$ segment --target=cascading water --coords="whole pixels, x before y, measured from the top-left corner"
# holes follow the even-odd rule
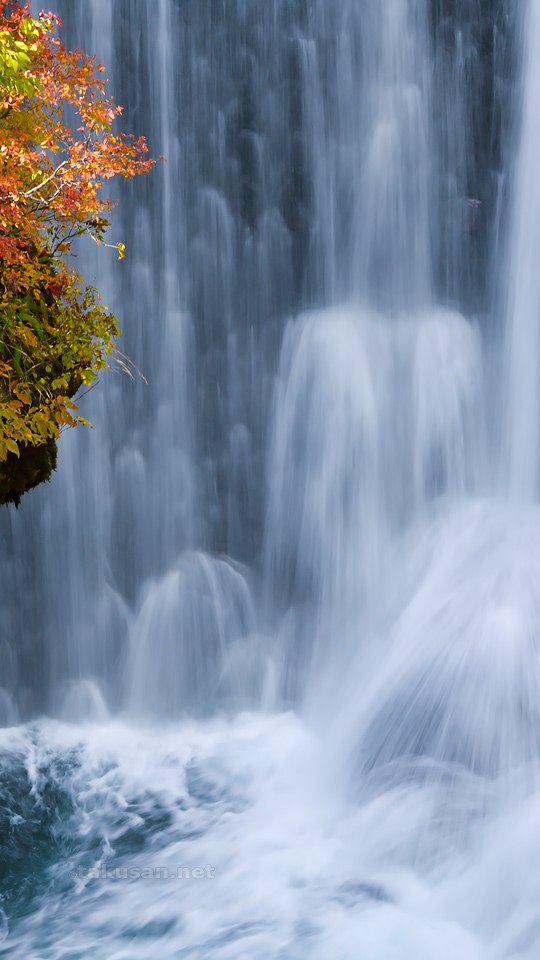
[[[537,389],[539,293],[535,259],[539,193],[534,176],[540,148],[536,61],[540,51],[539,1],[411,0],[180,0],[57,0],[70,45],[97,52],[110,69],[126,127],[149,138],[152,152],[169,158],[149,181],[124,188],[113,228],[130,243],[124,263],[113,266],[85,250],[86,266],[123,322],[123,350],[144,378],[110,375],[80,403],[95,428],[62,436],[59,474],[0,518],[2,617],[0,625],[0,843],[0,956],[63,960],[92,956],[291,960],[537,958],[540,947],[537,869],[540,742],[540,519],[535,501],[538,480]],[[524,115],[512,129],[511,104]]]
[[[509,492],[518,499],[530,502],[535,501],[538,485],[538,431],[537,420],[540,407],[540,396],[538,392],[540,343],[538,339],[540,314],[540,284],[536,258],[540,237],[540,190],[536,174],[537,146],[540,141],[540,108],[537,95],[540,79],[537,53],[540,46],[540,11],[537,4],[530,2],[523,29],[528,38],[525,50],[524,72],[526,79],[523,95],[522,144],[516,169],[516,192],[509,261],[508,296],[508,416],[506,462]]]

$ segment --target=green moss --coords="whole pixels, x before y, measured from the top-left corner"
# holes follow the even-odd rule
[[[0,461],[0,506],[12,503],[18,506],[23,494],[43,482],[48,481],[57,464],[57,444],[53,437],[38,446],[28,444],[20,447],[20,456],[10,453],[5,461]]]

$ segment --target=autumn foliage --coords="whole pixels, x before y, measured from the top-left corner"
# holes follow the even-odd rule
[[[85,233],[103,245],[112,203],[104,193],[104,182],[117,175],[127,179],[152,169],[145,141],[115,132],[120,108],[106,97],[102,66],[81,51],[67,51],[58,38],[59,19],[50,13],[32,19],[28,8],[0,1],[0,502],[18,499],[21,492],[5,478],[18,457],[35,461],[35,448],[45,444],[51,451],[62,427],[80,422],[73,396],[83,384],[90,385],[110,357],[119,331],[116,318],[101,304],[96,289],[89,287],[69,263],[73,242]],[[119,257],[123,257],[123,244],[116,244]],[[24,481],[25,490],[36,483]]]

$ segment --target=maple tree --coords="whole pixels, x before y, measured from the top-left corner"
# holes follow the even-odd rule
[[[22,493],[49,477],[56,464],[56,444],[61,428],[83,422],[73,398],[80,386],[91,384],[110,359],[119,330],[118,321],[101,302],[97,293],[69,264],[72,242],[85,234],[103,245],[113,203],[103,192],[104,182],[117,175],[127,179],[151,171],[154,161],[148,158],[145,140],[115,132],[115,122],[122,109],[105,96],[104,68],[81,50],[68,51],[57,36],[61,21],[51,13],[32,18],[29,7],[0,1],[0,503],[18,502]],[[124,245],[113,245],[122,259]],[[76,121],[68,126],[67,116]]]

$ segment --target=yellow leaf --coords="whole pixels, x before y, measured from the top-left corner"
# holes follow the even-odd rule
[[[4,442],[8,450],[13,453],[19,457],[19,451],[18,444],[13,440],[8,438]]]

